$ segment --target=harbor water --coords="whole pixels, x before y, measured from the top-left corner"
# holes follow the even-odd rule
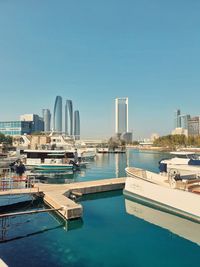
[[[124,266],[145,267],[168,266],[172,267],[185,266],[197,266],[199,261],[198,257],[200,253],[200,225],[198,224],[180,220],[180,218],[156,211],[133,202],[131,199],[127,201],[121,191],[111,192],[85,196],[80,200],[84,210],[82,219],[71,221],[66,223],[61,220],[52,213],[45,213],[34,215],[29,215],[0,219],[0,256],[10,267],[33,266],[66,266],[71,267],[115,266],[119,267]],[[126,154],[99,154],[94,162],[91,162],[87,168],[75,173],[69,173],[57,178],[43,176],[42,181],[49,183],[66,183],[80,181],[86,181],[106,178],[125,177],[125,166],[134,166],[158,172],[158,161],[167,156],[165,153],[141,152],[129,149]],[[28,206],[23,209],[30,209],[35,208],[34,206]],[[40,203],[35,204],[42,208],[44,204]],[[196,235],[192,235],[194,228]]]

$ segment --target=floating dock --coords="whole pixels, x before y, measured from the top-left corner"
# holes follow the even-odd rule
[[[83,214],[83,208],[81,204],[77,203],[71,199],[70,200],[70,195],[77,196],[87,194],[104,192],[123,189],[125,185],[125,178],[113,178],[111,179],[107,179],[91,181],[82,182],[67,184],[44,184],[40,183],[36,184],[33,188],[15,189],[3,191],[0,191],[0,197],[4,195],[27,194],[32,194],[43,195],[44,202],[50,207],[51,207],[51,211],[55,210],[62,218],[67,219],[81,218]],[[4,214],[5,216],[9,214]]]

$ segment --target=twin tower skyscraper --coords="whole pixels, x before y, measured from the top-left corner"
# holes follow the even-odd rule
[[[80,139],[80,117],[78,109],[73,112],[73,105],[72,100],[66,100],[65,107],[65,116],[64,120],[65,130],[64,129],[65,134],[70,136],[74,136],[75,139],[78,140]],[[62,128],[63,120],[62,113],[63,115],[62,108],[62,97],[60,96],[56,96],[53,115],[53,130],[56,132],[62,133],[63,131],[63,126]]]

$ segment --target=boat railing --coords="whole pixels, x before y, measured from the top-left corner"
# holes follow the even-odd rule
[[[15,189],[21,190],[22,189],[30,189],[37,187],[37,185],[39,182],[40,181],[33,176],[13,176],[11,175],[10,177],[6,176],[2,177],[0,177],[0,191],[6,191],[11,190],[11,191]]]

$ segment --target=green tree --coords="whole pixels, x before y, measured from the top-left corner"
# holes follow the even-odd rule
[[[10,136],[6,136],[2,133],[0,133],[0,143],[10,145],[12,144],[12,137]]]

